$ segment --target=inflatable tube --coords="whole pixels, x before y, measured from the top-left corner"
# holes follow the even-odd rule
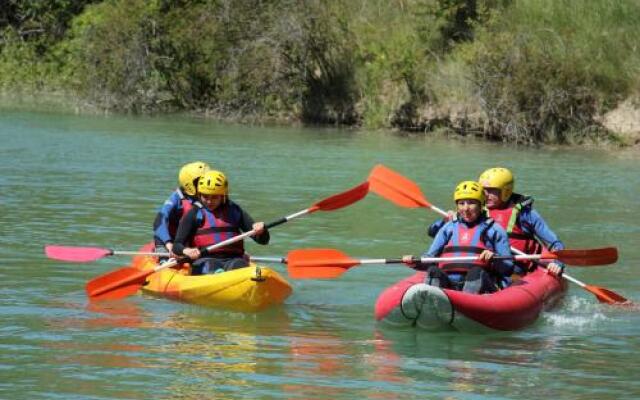
[[[505,289],[492,294],[472,294],[430,286],[424,283],[426,272],[419,272],[414,275],[400,281],[383,291],[377,300],[375,307],[375,319],[389,325],[396,326],[414,327],[426,330],[448,328],[464,330],[490,329],[508,331],[521,329],[535,322],[543,310],[550,309],[560,300],[567,290],[566,282],[546,273],[545,269],[537,269]]]

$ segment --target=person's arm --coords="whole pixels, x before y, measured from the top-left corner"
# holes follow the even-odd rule
[[[546,222],[536,210],[532,210],[526,214],[526,223],[533,231],[532,233],[545,244],[548,249],[552,251],[557,250],[561,250],[565,248],[563,243],[553,231],[549,227]],[[566,266],[561,262],[556,260],[547,264],[546,269],[552,274],[558,276],[562,274]]]
[[[447,221],[443,218],[444,219],[439,219],[433,222],[428,228],[427,233],[429,237],[434,238],[435,238],[437,234],[446,223]]]
[[[555,232],[553,232],[539,213],[535,209],[521,214],[522,221],[521,222],[530,229],[532,234],[543,242],[550,251],[564,249],[564,244],[558,237]]]
[[[508,237],[503,228],[494,224],[490,229],[491,233],[490,233],[493,250],[496,256],[512,257]],[[514,268],[514,263],[512,258],[508,258],[504,259],[491,259],[491,267],[502,277],[507,277],[513,274]]]
[[[429,237],[435,238],[437,234],[447,222],[456,219],[456,212],[449,210],[446,216],[433,222],[428,228],[427,232]]]
[[[178,255],[188,255],[184,253],[185,249],[188,249],[187,244],[196,234],[198,227],[197,215],[199,210],[199,207],[193,207],[179,223],[175,239],[174,241],[173,252]]]
[[[446,224],[443,228],[439,230],[431,245],[428,250],[422,253],[421,257],[436,257],[440,255],[446,244],[450,239],[452,232],[450,224]],[[411,265],[414,269],[422,271],[427,270],[431,266],[435,263],[423,263],[419,262],[415,263],[411,262],[413,256],[407,255],[403,256],[403,260],[406,264]]]
[[[434,239],[428,250],[422,253],[421,257],[438,257],[442,252],[446,244],[450,240],[452,233],[452,224],[446,224],[443,228],[439,230]]]
[[[245,211],[240,207],[236,205],[239,209],[241,213],[240,219],[239,226],[242,232],[253,231],[255,222],[251,216]],[[267,245],[270,240],[269,230],[265,229],[260,233],[251,237],[257,243],[263,245]]]
[[[169,224],[170,220],[176,213],[180,206],[180,199],[175,191],[163,204],[157,214],[153,224],[154,232],[154,240],[162,242],[166,247],[168,243],[169,245],[168,249],[171,250],[170,247],[174,240],[171,236],[169,230]]]

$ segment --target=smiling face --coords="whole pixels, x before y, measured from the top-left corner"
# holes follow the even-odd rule
[[[480,216],[481,212],[481,204],[477,200],[467,199],[463,199],[456,202],[457,211],[460,217],[464,222],[471,223],[475,222]]]
[[[201,194],[200,196],[200,200],[203,204],[206,207],[210,210],[215,210],[223,201],[225,196],[223,195],[209,195]]]
[[[501,191],[499,188],[495,188],[485,187],[484,192],[486,199],[486,205],[488,209],[494,209],[503,207],[504,203],[501,198]]]

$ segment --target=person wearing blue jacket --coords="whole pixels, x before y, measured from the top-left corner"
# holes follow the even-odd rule
[[[486,208],[490,217],[504,228],[509,237],[510,246],[526,254],[540,254],[545,246],[550,251],[560,250],[565,248],[563,243],[549,226],[537,210],[533,209],[533,198],[513,192],[514,186],[514,178],[512,172],[506,168],[494,167],[486,170],[479,176],[479,182],[483,187],[486,200]],[[534,269],[538,264],[531,261],[518,261],[515,266],[515,273],[521,276]],[[454,214],[450,212],[448,218],[435,221],[428,229],[429,236],[435,237],[437,233]],[[556,261],[549,263],[546,267],[549,273],[557,276],[562,274],[565,265]]]
[[[513,192],[514,184],[514,177],[510,169],[499,167],[486,169],[479,177],[479,182],[483,186],[485,195],[487,199],[486,207],[490,216],[505,229],[509,237],[510,246],[527,254],[540,254],[544,247],[551,251],[564,249],[564,244],[551,229],[539,213],[533,207],[533,198]],[[516,267],[516,273],[523,275],[534,268],[537,264],[533,262],[517,262]],[[561,275],[565,266],[559,262],[551,262],[546,267],[549,272],[554,275]]]
[[[201,161],[197,161],[183,165],[180,170],[178,176],[179,187],[173,192],[160,208],[153,223],[154,237],[155,248],[157,252],[167,252],[172,256],[176,256],[173,252],[174,241],[180,220],[187,214],[197,200],[197,190],[199,180],[210,170],[210,166],[206,163]]]
[[[498,283],[513,273],[514,266],[507,236],[505,230],[487,216],[483,209],[485,198],[483,189],[477,181],[464,181],[457,185],[453,196],[457,211],[457,218],[447,222],[437,233],[429,249],[421,257],[444,257],[477,256],[475,260],[457,261],[441,261],[437,265],[431,264],[414,263],[412,254],[404,256],[403,261],[419,270],[426,270],[425,283],[443,288],[459,290],[469,293],[492,293],[496,291]]]

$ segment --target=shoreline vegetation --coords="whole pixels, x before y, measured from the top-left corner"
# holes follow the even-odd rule
[[[586,2],[567,0],[345,0],[275,1],[223,0],[38,0],[29,2],[6,0],[0,12],[0,96],[3,103],[22,102],[85,113],[185,113],[241,122],[344,125],[369,129],[389,129],[426,134],[440,133],[521,144],[544,144],[640,146],[640,52],[636,41],[640,34],[640,3],[634,0],[593,0]]]

